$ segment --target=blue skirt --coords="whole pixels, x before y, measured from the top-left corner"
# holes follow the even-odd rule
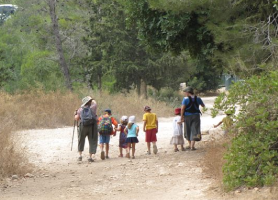
[[[138,143],[139,141],[137,137],[128,137],[130,138],[126,138],[126,143]]]

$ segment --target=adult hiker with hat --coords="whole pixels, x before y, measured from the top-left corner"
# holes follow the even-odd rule
[[[82,152],[84,151],[85,139],[87,136],[89,143],[89,156],[88,160],[89,162],[93,162],[94,161],[92,157],[96,152],[98,140],[97,119],[97,114],[96,116],[97,109],[97,105],[96,101],[89,96],[87,96],[82,99],[82,104],[81,106],[75,114],[75,120],[79,122],[78,141],[78,148],[79,156],[78,161],[82,161]]]
[[[189,144],[189,146],[185,149],[196,150],[195,145],[195,141],[200,141],[201,139],[200,115],[201,113],[199,106],[205,107],[205,105],[200,97],[195,96],[193,88],[189,86],[190,87],[186,87],[183,91],[185,95],[182,102],[181,113],[181,120],[184,121],[184,135],[187,140]]]

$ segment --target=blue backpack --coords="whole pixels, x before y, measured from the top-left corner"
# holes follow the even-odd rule
[[[93,125],[95,120],[94,120],[95,118],[91,109],[92,108],[87,107],[83,107],[83,108],[80,114],[81,120],[81,124],[82,122],[83,126],[88,126]]]

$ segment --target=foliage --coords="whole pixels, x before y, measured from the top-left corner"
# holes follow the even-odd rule
[[[217,48],[214,43],[213,35],[209,29],[205,26],[208,13],[206,9],[199,9],[188,11],[189,10],[181,11],[169,10],[169,8],[163,7],[156,8],[151,6],[147,0],[140,0],[138,1],[124,1],[128,18],[128,23],[132,25],[136,24],[138,31],[138,36],[142,43],[149,47],[153,52],[172,52],[175,54],[179,54],[183,51],[187,51],[190,53],[191,59],[195,61],[196,72],[193,76],[199,81],[204,83],[198,85],[200,90],[215,89],[218,85],[218,80],[222,70],[221,60],[217,59],[212,59],[213,53]],[[206,72],[210,72],[208,76]]]
[[[213,113],[214,117],[218,112],[220,110],[226,110],[236,108],[240,109],[239,113],[236,117],[236,124],[233,130],[235,134],[230,147],[226,155],[225,154],[226,163],[224,167],[224,184],[227,189],[232,189],[243,185],[250,186],[260,186],[273,184],[276,180],[278,172],[278,137],[277,133],[278,129],[278,106],[276,102],[278,91],[278,71],[270,71],[272,72],[262,74],[259,76],[253,76],[248,80],[234,84],[228,94],[222,94],[215,102]]]

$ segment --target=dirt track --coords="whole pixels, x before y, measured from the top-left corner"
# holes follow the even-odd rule
[[[142,130],[142,123],[138,123],[140,126],[139,139],[139,143],[136,147],[136,159],[118,158],[118,136],[111,138],[110,159],[102,161],[99,157],[101,153],[98,151],[94,163],[88,163],[85,156],[83,162],[77,162],[77,137],[75,137],[74,145],[74,150],[70,151],[72,131],[72,127],[50,130],[31,130],[17,133],[22,137],[23,141],[22,145],[28,149],[30,162],[35,165],[34,177],[24,178],[17,180],[8,179],[6,184],[0,188],[0,200],[9,199],[9,200],[18,199],[56,199],[88,199],[141,200],[150,198],[153,200],[167,200],[174,199],[178,200],[187,199],[201,200],[230,199],[247,199],[240,193],[222,195],[219,188],[215,187],[214,180],[203,173],[200,161],[205,156],[205,152],[208,147],[204,143],[212,135],[204,135],[202,142],[196,143],[197,151],[174,152],[172,145],[169,144],[172,133],[172,118],[159,118],[158,149],[159,151],[157,155],[145,155],[146,151],[146,145],[144,141],[144,134]],[[212,119],[209,115],[205,114],[201,117],[202,123],[202,130],[208,130],[212,125],[220,120],[223,116]],[[248,199],[263,199],[258,196],[260,190],[248,192],[252,195]],[[212,106],[213,98],[205,98],[204,100],[208,108]],[[85,152],[88,152],[88,142],[85,145]]]

